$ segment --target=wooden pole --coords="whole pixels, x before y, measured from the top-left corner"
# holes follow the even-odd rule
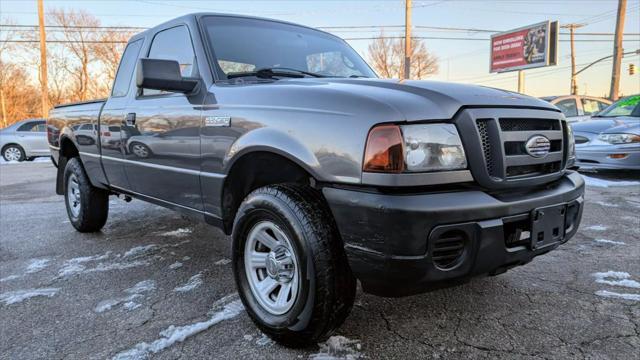
[[[44,11],[43,0],[38,0],[38,12],[39,24],[40,46],[40,73],[41,95],[41,104],[42,108],[41,112],[43,118],[47,118],[49,106],[48,101],[48,85],[47,68],[46,45],[46,38],[44,18]]]
[[[518,92],[520,93],[524,93],[525,89],[525,82],[524,71],[522,70],[518,70]]]
[[[624,51],[622,44],[623,33],[627,0],[619,0],[618,7],[616,26],[614,44],[614,51],[612,71],[610,94],[610,98],[613,102],[618,99],[619,95],[620,75],[622,55]]]
[[[410,79],[411,75],[410,73],[411,67],[411,14],[412,0],[405,0],[405,50],[404,73],[404,79]]]

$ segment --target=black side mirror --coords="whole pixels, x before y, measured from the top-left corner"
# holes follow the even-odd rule
[[[136,77],[136,83],[139,88],[143,88],[173,92],[189,93],[195,89],[198,83],[198,79],[183,77],[181,76],[180,67],[178,62],[174,60],[153,59],[145,58],[141,58],[138,63]]]

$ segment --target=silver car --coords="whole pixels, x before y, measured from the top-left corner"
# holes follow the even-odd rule
[[[634,95],[622,99],[595,115],[590,120],[571,124],[576,144],[576,165],[583,169],[617,169],[640,170],[640,95]]]
[[[0,130],[0,147],[2,155],[5,161],[19,161],[30,160],[36,157],[43,156],[50,156],[47,138],[46,123],[45,119],[27,119],[13,124],[4,129]]]
[[[541,99],[551,103],[559,108],[565,116],[568,122],[573,122],[589,120],[591,116],[607,108],[612,102],[606,99],[595,97],[575,95],[567,95],[563,96],[554,96],[542,97]]]

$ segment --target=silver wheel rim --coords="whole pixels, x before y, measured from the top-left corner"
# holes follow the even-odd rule
[[[297,258],[290,241],[282,230],[275,223],[268,221],[263,221],[256,224],[249,233],[245,246],[244,257],[245,271],[252,294],[259,304],[268,312],[274,315],[281,315],[289,311],[295,303],[299,288],[299,270]]]
[[[79,183],[77,178],[75,174],[71,174],[68,179],[67,186],[67,202],[71,213],[74,218],[76,218],[79,216],[81,209],[81,197]]]
[[[133,153],[139,157],[144,158],[148,156],[149,154],[146,148],[146,146],[138,144],[134,144],[136,145],[133,145]]]
[[[19,161],[22,155],[20,149],[19,149],[15,147],[10,147],[5,150],[4,155],[5,159],[8,161]]]

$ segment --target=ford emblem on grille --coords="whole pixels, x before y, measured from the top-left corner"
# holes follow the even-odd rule
[[[539,158],[546,156],[549,153],[551,145],[549,139],[544,136],[540,135],[535,135],[528,140],[525,145],[525,149],[528,154],[534,157]]]

